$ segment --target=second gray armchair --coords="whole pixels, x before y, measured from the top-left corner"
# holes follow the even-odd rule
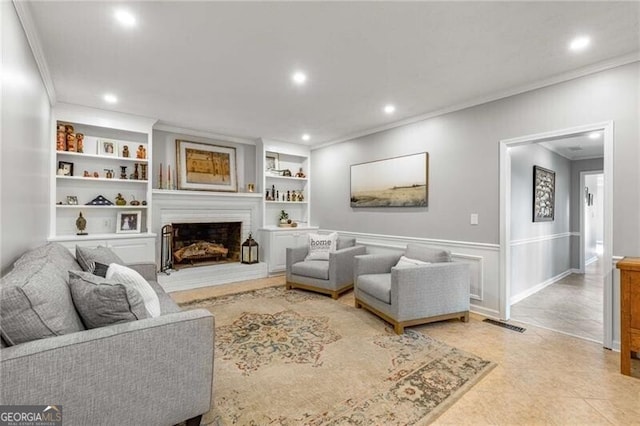
[[[421,261],[430,263],[404,266],[397,265],[402,254],[374,254],[355,257],[355,304],[357,308],[365,308],[393,325],[396,334],[403,334],[404,327],[453,318],[459,318],[465,322],[469,319],[469,297],[470,273],[468,264],[460,262],[452,262],[450,252],[409,243],[405,252],[406,260]]]
[[[353,275],[354,256],[366,254],[366,248],[362,246],[357,246],[355,238],[337,237],[337,251],[329,253],[329,260],[305,260],[308,253],[308,247],[287,248],[286,257],[286,289],[298,288],[331,295],[333,299],[337,299],[339,295],[353,287]]]

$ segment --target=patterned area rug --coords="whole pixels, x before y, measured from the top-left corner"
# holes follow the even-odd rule
[[[320,295],[296,290],[287,291],[282,287],[274,287],[184,304],[183,309],[207,308],[216,318],[214,395],[215,403],[214,425],[422,425],[431,422],[496,365],[491,362],[449,346],[409,328],[402,336],[396,336],[390,326],[371,314]],[[464,328],[464,323],[451,323]]]

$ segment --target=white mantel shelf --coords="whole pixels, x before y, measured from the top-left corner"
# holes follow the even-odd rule
[[[209,197],[246,198],[263,198],[261,193],[228,192],[201,191],[181,190],[152,189],[152,196],[168,196],[172,197],[176,196],[195,197]]]

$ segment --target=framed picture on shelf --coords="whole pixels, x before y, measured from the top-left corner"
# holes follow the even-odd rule
[[[59,161],[58,168],[58,175],[67,176],[73,176],[74,164],[70,162]]]
[[[415,154],[363,163],[352,165],[350,183],[351,190],[350,197],[350,207],[355,208],[392,207],[428,207],[428,152]]]
[[[279,157],[277,153],[271,153],[267,152],[265,156],[265,171],[269,172],[273,174],[278,172],[279,167]]]
[[[533,222],[553,221],[555,210],[555,172],[551,170],[533,165]]]
[[[78,205],[78,200],[77,196],[67,196],[67,204],[70,205]]]
[[[102,139],[97,139],[97,154],[107,156],[118,156],[117,144],[115,141]]]
[[[123,211],[117,213],[117,224],[116,233],[141,233],[141,211]]]
[[[180,140],[176,140],[177,174],[177,183],[178,189],[187,190],[230,192],[237,192],[236,148]]]

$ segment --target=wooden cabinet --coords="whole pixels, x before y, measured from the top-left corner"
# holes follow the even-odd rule
[[[631,359],[632,352],[640,353],[640,258],[626,257],[617,263],[617,267],[620,271],[621,311],[621,374],[630,375]]]
[[[310,233],[317,232],[318,227],[292,228],[286,228],[268,227],[260,229],[262,242],[261,253],[264,253],[264,260],[267,264],[269,273],[283,272],[286,268],[286,248],[302,247],[309,243],[307,235]]]

